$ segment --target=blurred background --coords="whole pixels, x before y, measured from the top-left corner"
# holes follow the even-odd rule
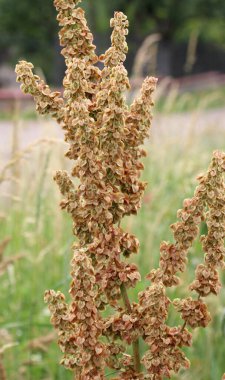
[[[72,380],[72,374],[59,365],[60,355],[53,329],[50,324],[48,310],[43,301],[44,290],[53,288],[68,294],[70,275],[71,246],[73,242],[71,218],[59,209],[61,196],[52,178],[56,169],[70,169],[71,163],[64,157],[67,147],[63,140],[63,132],[51,119],[38,117],[31,97],[22,94],[15,80],[14,67],[18,60],[25,59],[34,63],[36,73],[46,79],[52,88],[60,88],[65,69],[58,42],[56,15],[52,0],[0,0],[0,210],[0,380]],[[161,240],[173,240],[169,225],[176,221],[176,210],[182,207],[183,198],[192,197],[197,183],[195,176],[207,170],[214,149],[225,150],[225,0],[116,0],[112,1],[96,0],[85,0],[80,4],[85,9],[89,25],[94,35],[94,41],[99,55],[110,46],[110,32],[109,21],[116,9],[128,14],[130,29],[128,38],[129,52],[126,63],[131,82],[131,92],[127,94],[128,104],[137,95],[144,77],[151,74],[160,78],[155,98],[154,118],[150,138],[145,144],[149,154],[145,161],[143,179],[149,182],[143,201],[143,205],[138,215],[127,218],[123,224],[125,229],[137,235],[141,245],[139,254],[131,259],[138,264],[143,280],[135,290],[131,290],[129,294],[132,300],[136,300],[138,292],[148,285],[145,275],[153,268],[158,266],[159,248]],[[186,352],[191,362],[190,370],[178,373],[172,380],[220,380],[225,369],[225,279],[221,272],[221,278],[224,286],[218,297],[209,297],[207,301],[213,320],[209,328],[194,331],[194,344]],[[188,271],[182,275],[181,287],[169,291],[171,298],[190,295],[188,285],[193,279],[196,265],[203,261],[204,254],[199,239],[190,251]],[[168,323],[172,325],[181,323],[178,316],[171,310]],[[201,234],[205,233],[205,226],[201,225]],[[106,377],[110,379],[113,375],[109,373]],[[145,348],[142,341],[141,350]]]
[[[115,10],[120,10],[127,14],[130,22],[130,32],[128,37],[129,51],[127,62],[127,67],[130,73],[135,69],[134,64],[137,52],[144,41],[146,50],[141,57],[147,59],[143,68],[144,72],[154,71],[159,76],[170,76],[178,78],[188,74],[197,74],[213,72],[225,73],[225,30],[224,26],[225,12],[225,4],[223,0],[191,0],[184,2],[177,0],[119,0],[110,1],[96,0],[88,0],[82,5],[86,10],[89,24],[94,32],[95,40],[99,54],[108,47],[110,33],[109,20]],[[18,59],[25,57],[33,62],[36,67],[41,67],[49,82],[56,85],[60,85],[64,70],[63,60],[60,59],[57,32],[56,12],[52,0],[37,0],[31,4],[29,0],[22,0],[18,2],[14,0],[0,0],[0,68],[13,68]],[[3,75],[1,87],[6,79],[6,75]]]

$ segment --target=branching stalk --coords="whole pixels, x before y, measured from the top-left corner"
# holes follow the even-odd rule
[[[136,341],[132,343],[133,350],[134,368],[137,373],[140,373],[141,371],[140,357],[139,346],[139,339],[136,340]],[[133,312],[132,311],[132,310],[126,287],[125,287],[124,283],[123,283],[120,288],[123,301],[126,308],[129,313]]]

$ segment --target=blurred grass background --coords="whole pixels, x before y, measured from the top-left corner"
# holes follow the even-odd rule
[[[19,59],[31,60],[35,66],[35,71],[53,85],[59,88],[65,69],[63,58],[59,55],[58,30],[53,0],[37,0],[31,4],[30,0],[0,0],[0,203],[0,380],[72,380],[73,375],[58,364],[61,357],[49,318],[49,312],[43,301],[44,290],[52,288],[68,294],[70,275],[71,246],[74,240],[72,233],[72,222],[69,216],[60,210],[59,204],[61,197],[52,177],[55,170],[70,169],[71,163],[63,157],[66,150],[61,129],[49,119],[39,119],[28,98],[23,98],[15,87],[14,66]],[[145,161],[143,177],[149,184],[138,216],[126,218],[122,227],[138,236],[141,244],[140,253],[132,259],[138,264],[143,281],[134,289],[129,291],[130,298],[136,301],[138,292],[148,285],[145,276],[151,269],[158,266],[160,241],[173,239],[169,227],[176,219],[176,210],[182,207],[183,199],[192,196],[197,183],[195,177],[206,170],[210,162],[213,149],[225,149],[225,31],[224,26],[225,0],[191,0],[184,2],[177,0],[141,0],[118,0],[109,3],[103,0],[89,0],[82,3],[99,53],[109,46],[110,36],[109,20],[115,9],[127,13],[130,23],[130,31],[128,37],[129,51],[126,64],[133,87],[129,102],[136,94],[144,75],[155,75],[161,78],[156,97],[155,115],[150,139],[145,143],[149,154]],[[209,328],[194,331],[194,344],[185,351],[191,362],[191,369],[178,374],[173,380],[220,380],[225,369],[225,286],[218,297],[209,297],[207,301],[213,318]],[[187,285],[193,280],[195,266],[204,259],[200,244],[196,242],[190,251],[188,270],[182,277],[181,287],[169,291],[171,298],[188,295]],[[168,323],[172,325],[180,323],[179,317],[171,310]],[[4,251],[1,243],[4,239],[6,247]],[[140,347],[143,353],[144,347],[143,341]]]
[[[43,294],[46,289],[60,290],[67,295],[70,283],[70,274],[71,246],[74,240],[72,233],[72,223],[70,217],[59,209],[60,195],[57,186],[52,179],[55,169],[69,169],[70,163],[63,157],[66,148],[60,128],[48,119],[27,119],[18,114],[6,116],[12,123],[7,126],[0,124],[3,133],[10,126],[5,146],[1,145],[1,159],[0,182],[1,186],[0,241],[9,236],[10,241],[0,259],[0,265],[16,255],[24,256],[10,263],[0,273],[0,303],[1,307],[0,320],[0,347],[6,348],[0,356],[5,369],[7,380],[68,380],[73,378],[73,374],[59,365],[60,354],[49,318],[49,312],[43,301]],[[136,289],[128,291],[132,300],[137,300],[137,293],[149,284],[144,277],[150,270],[158,265],[160,241],[173,239],[169,227],[176,219],[176,210],[181,208],[183,199],[192,196],[197,183],[195,177],[206,170],[210,162],[213,149],[225,149],[225,127],[218,109],[209,110],[212,99],[217,99],[223,103],[223,90],[214,96],[203,93],[196,101],[195,95],[185,93],[181,95],[172,92],[165,98],[158,97],[150,139],[145,143],[149,154],[145,161],[145,170],[142,176],[149,184],[143,200],[143,204],[138,216],[132,216],[124,220],[123,225],[125,229],[134,233],[140,241],[140,253],[132,259],[138,264],[143,280]],[[172,379],[189,380],[219,380],[225,370],[225,286],[218,297],[209,297],[207,301],[213,320],[209,328],[194,331],[194,342],[192,347],[186,350],[191,366],[190,370],[178,374]],[[200,244],[197,241],[190,251],[188,270],[182,277],[181,287],[168,291],[172,298],[188,295],[187,285],[193,280],[195,266],[204,259]],[[176,104],[185,104],[186,98],[192,102],[192,106],[187,113],[176,113],[179,109]],[[178,316],[171,310],[168,323],[172,325],[180,323]],[[140,348],[144,350],[143,341]]]

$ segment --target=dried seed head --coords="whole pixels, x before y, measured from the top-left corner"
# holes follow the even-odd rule
[[[190,296],[189,298],[181,300],[177,299],[173,301],[173,303],[177,311],[181,312],[182,319],[191,327],[193,328],[200,327],[205,327],[210,323],[211,319],[210,315],[207,309],[207,305],[200,300],[193,300]]]
[[[94,65],[98,60],[93,43],[93,37],[88,27],[83,9],[77,7],[79,0],[54,0],[60,28],[60,40],[67,67],[64,82],[63,99],[58,92],[52,92],[42,79],[33,74],[33,64],[21,60],[16,67],[17,77],[23,92],[31,94],[35,99],[38,113],[49,114],[59,122],[65,131],[65,140],[70,145],[66,156],[75,162],[71,175],[64,171],[57,171],[54,178],[64,197],[61,206],[71,214],[74,223],[73,230],[79,241],[75,246],[71,267],[72,284],[69,290],[71,301],[68,305],[62,293],[50,290],[45,293],[45,300],[49,306],[52,323],[58,331],[60,347],[63,353],[62,365],[73,370],[77,380],[105,380],[104,370],[106,366],[121,371],[117,378],[122,380],[139,379],[161,380],[165,377],[170,377],[172,372],[178,372],[181,367],[188,368],[189,362],[180,348],[191,345],[191,334],[185,326],[196,327],[206,327],[211,320],[207,308],[200,298],[211,293],[218,294],[220,287],[217,268],[224,267],[225,202],[224,189],[225,154],[215,151],[211,165],[207,173],[198,177],[199,184],[192,199],[185,199],[182,209],[178,211],[178,221],[171,226],[174,236],[174,243],[162,242],[160,249],[160,259],[159,268],[151,271],[148,277],[153,283],[139,295],[139,304],[130,304],[125,289],[134,286],[141,279],[136,265],[124,262],[123,258],[138,252],[139,242],[134,236],[123,231],[119,226],[123,216],[137,213],[146,184],[139,179],[144,166],[140,160],[146,154],[141,146],[148,135],[152,119],[153,96],[158,79],[149,76],[143,83],[140,96],[128,107],[123,93],[130,88],[127,72],[123,66],[128,48],[126,41],[128,22],[123,12],[116,12],[110,24],[113,29],[111,38],[112,46],[99,58],[104,64],[102,71]],[[177,273],[186,269],[188,252],[199,232],[199,224],[204,220],[207,225],[207,235],[201,237],[206,261],[197,267],[195,279],[190,288],[198,293],[199,299],[174,300],[173,304],[184,320],[184,326],[170,327],[166,322],[171,301],[166,295],[166,288],[180,283]],[[126,352],[122,341],[134,345],[138,336],[142,336],[149,347],[142,360],[148,374],[138,373],[138,366]],[[111,317],[103,319],[101,313],[107,303],[117,311]],[[121,307],[117,300],[123,295],[126,307]],[[72,177],[80,179],[76,188]],[[107,339],[107,344],[100,339],[103,334]]]

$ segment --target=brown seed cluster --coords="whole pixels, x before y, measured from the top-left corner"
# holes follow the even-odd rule
[[[91,260],[86,256],[77,251],[74,255],[72,262],[72,270],[71,274],[73,279],[71,284],[70,293],[73,301],[69,306],[66,304],[64,295],[60,292],[46,291],[45,299],[48,303],[52,315],[51,320],[52,324],[59,330],[59,338],[58,342],[64,356],[61,362],[66,368],[73,369],[77,379],[104,379],[104,369],[103,362],[105,357],[107,357],[107,351],[105,345],[98,340],[103,328],[103,322],[100,317],[95,303],[97,292],[96,282]]]
[[[60,123],[65,132],[65,139],[69,146],[66,156],[74,162],[71,174],[64,171],[57,171],[54,177],[64,198],[60,206],[72,215],[74,233],[78,238],[78,243],[73,245],[73,258],[71,262],[72,281],[70,291],[71,302],[67,303],[63,294],[52,290],[46,291],[45,298],[51,313],[51,322],[58,331],[59,345],[63,353],[62,365],[73,371],[77,380],[106,380],[105,371],[107,367],[119,371],[114,380],[160,380],[190,365],[180,348],[191,345],[191,334],[186,327],[204,327],[211,321],[207,308],[200,298],[210,293],[217,294],[220,288],[217,269],[224,266],[224,171],[224,154],[216,151],[207,175],[199,177],[200,183],[193,198],[184,201],[183,209],[178,211],[179,221],[171,226],[175,242],[161,242],[159,269],[151,271],[148,277],[153,283],[146,290],[140,293],[138,303],[130,303],[127,290],[141,280],[137,265],[124,260],[139,251],[139,242],[135,236],[124,231],[120,226],[123,216],[137,214],[146,185],[140,178],[143,167],[141,160],[146,154],[141,146],[149,133],[152,118],[153,96],[157,80],[151,76],[145,79],[139,96],[128,108],[124,94],[130,87],[127,72],[123,66],[128,48],[126,41],[128,22],[123,12],[116,12],[110,24],[113,29],[110,49],[97,58],[92,35],[88,27],[83,10],[77,6],[80,0],[54,0],[60,27],[59,37],[67,68],[63,82],[64,90],[63,96],[51,90],[39,77],[33,74],[33,65],[21,60],[16,67],[17,77],[23,92],[33,95],[40,114],[49,114]],[[199,299],[188,298],[172,302],[166,295],[166,288],[180,283],[176,273],[185,271],[188,251],[198,234],[200,221],[206,221],[208,234],[201,238],[205,255],[205,262],[197,267],[195,280],[189,287],[198,293]],[[171,327],[166,324],[169,308],[173,304],[185,322],[183,326]],[[138,341],[141,336],[149,347],[140,361]],[[133,345],[133,355],[126,353],[127,345]],[[107,308],[112,313],[106,318],[102,312]],[[96,64],[99,60],[105,65],[101,71]],[[79,184],[75,185],[73,177],[79,178]],[[141,361],[145,370],[141,370]]]
[[[61,28],[59,33],[60,43],[62,47],[63,45],[62,53],[66,60],[66,63],[71,61],[72,58],[84,58],[89,60],[92,62],[97,62],[97,57],[95,53],[95,47],[93,44],[93,37],[87,25],[87,22],[85,18],[84,11],[80,8],[75,7],[82,1],[80,0],[54,0],[54,4],[58,13],[57,19]]]
[[[180,221],[170,226],[174,235],[175,243],[163,242],[160,248],[160,269],[151,271],[149,278],[153,281],[160,278],[166,287],[179,284],[179,279],[176,275],[177,272],[182,272],[186,269],[188,251],[198,234],[200,221],[205,221],[208,228],[208,232],[207,236],[202,236],[201,238],[203,249],[205,253],[205,265],[200,264],[196,271],[196,281],[191,285],[191,289],[196,291],[202,296],[212,293],[217,294],[221,285],[220,285],[216,268],[224,266],[225,249],[224,248],[225,226],[225,204],[224,199],[225,187],[224,183],[225,161],[225,154],[216,150],[213,155],[212,162],[206,175],[199,176],[198,179],[200,183],[196,190],[193,198],[184,200],[183,209],[177,211]]]
[[[188,325],[193,328],[200,327],[206,327],[211,320],[211,318],[209,312],[208,312],[206,304],[199,300],[194,300],[190,297],[186,298],[188,299],[179,300],[179,299],[174,300],[173,304],[177,310],[177,311],[181,312],[181,316],[182,318],[187,324]]]
[[[108,303],[118,311],[122,285],[126,288],[133,287],[141,277],[135,264],[125,262],[123,258],[138,252],[139,243],[135,236],[124,231],[118,226],[123,216],[138,212],[145,185],[139,178],[143,165],[139,160],[146,153],[139,147],[143,142],[151,123],[152,94],[157,82],[155,78],[147,78],[144,82],[140,98],[129,109],[125,102],[124,92],[130,87],[126,69],[122,66],[128,49],[126,41],[128,22],[126,16],[120,12],[115,13],[110,25],[113,29],[111,40],[112,44],[105,54],[98,58],[95,52],[95,46],[82,9],[76,7],[79,1],[54,0],[61,29],[59,35],[67,67],[66,74],[63,82],[64,88],[63,100],[58,93],[52,93],[40,78],[32,73],[33,65],[22,60],[16,67],[17,76],[23,91],[33,95],[40,113],[50,113],[62,126],[65,131],[65,140],[70,145],[66,156],[75,161],[71,176],[66,171],[58,171],[54,177],[64,197],[60,205],[72,215],[74,233],[79,239],[79,243],[74,246],[74,257],[71,264],[73,280],[70,291],[72,302],[67,305],[62,294],[51,291],[46,292],[45,298],[49,305],[52,315],[52,322],[59,331],[59,345],[64,354],[62,364],[75,371],[77,379],[101,378],[107,363],[112,368],[122,369],[122,375],[124,379],[135,373],[130,356],[124,353],[124,345],[116,344],[111,335],[112,331],[128,344],[139,337],[131,329],[135,320],[125,309],[111,319],[103,322],[100,312]],[[99,336],[108,334],[108,343],[100,343]],[[105,64],[101,72],[95,64],[99,60]],[[80,183],[76,188],[71,177],[78,177]],[[128,324],[131,330],[127,333]]]
[[[39,113],[43,115],[45,114],[49,114],[53,117],[59,120],[64,117],[61,108],[63,105],[63,100],[60,96],[60,92],[52,92],[49,87],[43,80],[42,81],[38,75],[34,75],[32,71],[33,67],[32,63],[29,63],[25,61],[20,61],[16,68],[17,77],[17,81],[22,83],[21,89],[24,93],[28,93],[32,95],[36,103],[36,108]]]
[[[189,362],[179,347],[191,345],[191,335],[187,329],[179,327],[170,327],[166,325],[166,318],[167,320],[169,306],[171,302],[165,293],[165,288],[162,282],[156,282],[139,295],[140,306],[138,310],[140,314],[140,323],[143,330],[142,335],[149,348],[143,357],[142,362],[153,380],[161,380],[164,376],[171,378],[171,371],[178,372],[181,367],[188,368],[189,366]]]
[[[184,322],[183,327],[178,330],[178,335],[186,333],[185,340],[182,336],[180,343],[174,341],[174,345],[177,349],[183,345],[191,345],[191,335],[185,327],[186,325],[192,328],[201,327],[206,327],[211,320],[210,314],[205,303],[200,299],[212,293],[216,295],[220,292],[221,285],[217,268],[224,268],[224,257],[225,251],[224,247],[225,227],[225,185],[224,181],[225,163],[225,154],[215,150],[211,164],[206,174],[198,177],[200,183],[197,187],[193,198],[184,200],[183,209],[178,211],[179,221],[171,226],[174,236],[175,243],[166,242],[162,242],[160,248],[160,267],[151,271],[147,277],[152,281],[151,287],[144,292],[142,296],[150,298],[149,292],[155,294],[161,289],[161,296],[159,295],[155,298],[159,301],[161,297],[161,310],[155,311],[154,315],[159,315],[164,318],[161,322],[160,334],[168,329],[165,323],[167,315],[167,309],[165,306],[165,288],[179,284],[179,279],[175,274],[185,270],[188,261],[187,256],[189,248],[191,247],[199,232],[199,225],[203,220],[207,226],[207,235],[200,238],[205,255],[204,260],[204,264],[199,264],[196,269],[195,279],[188,289],[198,292],[198,299],[193,299],[189,297],[185,299],[176,299],[172,302],[176,310],[181,313],[181,317]],[[170,373],[171,369],[176,372],[179,367],[187,365],[187,361],[180,351],[176,351],[173,357],[178,358],[175,367],[166,366],[167,372],[162,372],[161,377],[160,376],[159,368],[155,379],[162,379],[162,376],[170,377]],[[152,363],[153,357],[152,353],[153,341],[146,340],[150,347],[143,359],[144,366],[152,372]],[[153,318],[152,326],[150,330],[154,340],[157,335],[157,318]],[[160,357],[163,361],[163,355],[166,351],[164,346]],[[151,308],[151,313],[154,309],[152,303]],[[145,300],[144,305],[147,305],[147,300]],[[160,369],[164,368],[160,363]],[[151,325],[147,322],[147,326]]]
[[[213,156],[212,162],[207,174],[204,176],[199,176],[198,179],[200,183],[196,190],[196,195],[202,198],[204,203],[208,208],[205,217],[208,232],[206,236],[203,235],[201,238],[203,249],[205,253],[205,263],[198,266],[196,270],[196,280],[191,284],[190,289],[196,291],[199,295],[204,297],[211,293],[218,294],[221,287],[218,274],[218,268],[225,268],[225,261],[224,263],[225,253],[224,241],[225,235],[225,186],[224,182],[225,164],[225,154],[216,150]]]

